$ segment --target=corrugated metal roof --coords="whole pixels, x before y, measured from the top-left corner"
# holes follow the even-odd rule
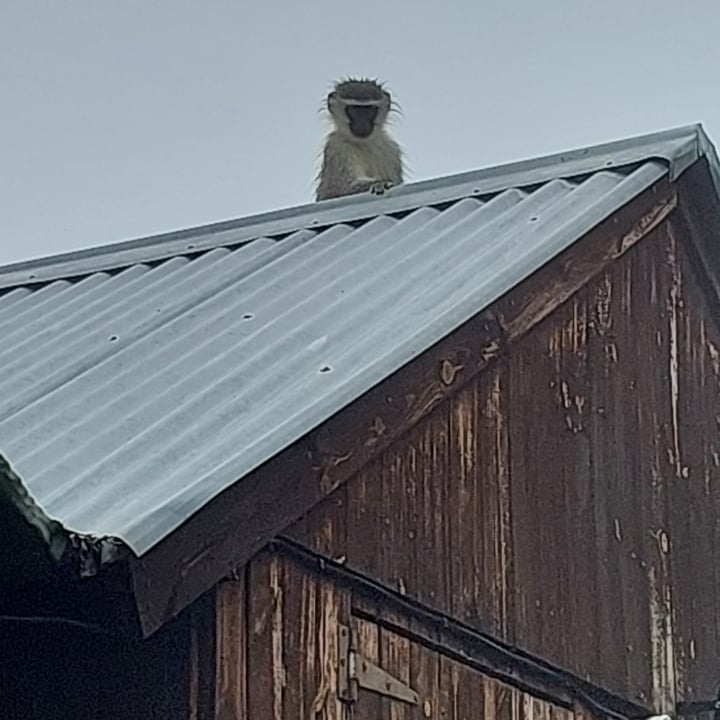
[[[142,555],[222,490],[253,470],[462,324],[652,184],[699,152],[699,130],[691,128],[618,144],[615,161],[612,146],[553,158],[510,167],[506,174],[496,170],[406,187],[382,200],[347,198],[237,224],[227,224],[5,268],[0,280],[8,289],[0,298],[0,446],[44,509],[73,530],[120,537]]]

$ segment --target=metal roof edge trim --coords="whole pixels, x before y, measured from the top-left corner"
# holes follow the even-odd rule
[[[554,179],[579,176],[605,169],[616,169],[654,158],[662,159],[669,164],[671,179],[675,179],[690,165],[705,154],[714,161],[716,190],[720,196],[720,166],[713,146],[700,124],[696,124],[479,170],[399,186],[380,198],[365,195],[349,196],[117,243],[0,266],[0,288],[39,283],[123,267],[138,263],[159,261],[176,255],[202,252],[218,246],[240,244],[256,238],[287,234],[303,229],[313,229],[344,222],[354,222],[384,214],[406,211],[423,205],[454,201],[463,197],[488,195],[513,187],[527,187]]]

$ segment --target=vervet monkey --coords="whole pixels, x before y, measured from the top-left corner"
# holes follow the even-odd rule
[[[402,152],[397,142],[390,137],[385,128],[386,119],[393,108],[391,97],[381,84],[375,80],[350,78],[337,83],[327,97],[327,110],[335,127],[327,136],[322,157],[322,166],[317,179],[316,201],[368,191],[375,194],[381,194],[391,187],[403,182],[403,167]]]

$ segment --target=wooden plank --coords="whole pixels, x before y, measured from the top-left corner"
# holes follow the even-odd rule
[[[248,657],[253,660],[248,664],[247,695],[247,717],[274,720],[291,717],[300,720],[342,720],[344,711],[337,692],[338,652],[338,624],[348,624],[350,616],[349,595],[335,584],[286,557],[265,551],[249,564],[248,589]]]
[[[482,587],[484,556],[478,537],[483,528],[482,492],[478,490],[478,414],[475,379],[449,401],[448,464],[444,503],[448,540],[446,562],[449,573],[448,581],[450,589],[448,611],[455,617],[476,624],[480,622],[479,602],[485,593]],[[446,515],[452,507],[452,520]]]
[[[453,691],[453,662],[441,654],[438,654],[438,690],[439,718],[442,720],[453,720],[457,713],[456,701],[456,697]]]
[[[380,664],[380,632],[377,625],[354,616],[351,620],[351,627],[355,636],[356,648],[359,654],[377,664]],[[384,710],[382,700],[379,695],[360,689],[358,700],[353,706],[352,711],[353,720],[386,720],[386,716],[382,715]]]
[[[188,652],[189,658],[189,702],[188,715],[191,720],[212,720],[215,716],[216,650],[215,617],[214,606],[215,592],[211,591],[194,604],[190,613],[189,644]]]
[[[544,323],[516,345],[510,366],[509,384],[508,421],[512,429],[510,474],[512,478],[513,538],[518,616],[515,622],[516,642],[531,651],[557,662],[554,638],[545,639],[546,615],[554,609],[553,595],[555,591],[554,562],[560,549],[552,546],[553,526],[562,510],[549,506],[549,484],[554,477],[557,428],[559,424],[552,385],[555,373],[554,360],[548,349],[556,345],[557,329],[555,324]]]
[[[234,568],[245,563],[254,553],[333,491],[483,369],[505,345],[526,332],[665,218],[677,202],[672,188],[660,181],[488,310],[479,314],[299,441],[218,496],[143,557],[132,562],[133,585],[144,634],[152,632]],[[504,336],[495,320],[501,317]]]
[[[384,579],[386,584],[403,593],[407,592],[406,552],[408,548],[405,544],[404,531],[404,517],[402,497],[403,477],[402,459],[400,451],[382,454],[380,479],[381,492],[377,530],[379,541],[379,552],[374,561],[374,567]]]
[[[246,613],[247,609],[245,575],[243,571],[237,580],[222,582],[216,589],[215,602],[217,645],[216,657],[217,675],[215,705],[215,717],[219,720],[244,720],[248,717],[247,704],[247,636]]]
[[[638,679],[636,692],[642,692],[655,711],[663,713],[673,712],[675,703],[674,620],[670,582],[670,530],[667,520],[667,496],[670,485],[682,479],[685,465],[684,450],[680,441],[679,359],[682,328],[682,279],[677,254],[677,244],[667,223],[653,233],[659,251],[650,255],[645,247],[638,253],[634,286],[640,288],[651,267],[657,279],[658,302],[634,311],[633,316],[656,314],[655,357],[653,362],[644,363],[637,380],[638,427],[640,436],[645,442],[645,451],[639,453],[638,500],[642,511],[636,521],[643,533],[642,566],[646,575],[647,591],[649,678],[644,672]],[[640,357],[646,356],[645,348],[650,346],[651,338],[647,338],[647,345],[638,344]],[[636,292],[641,295],[639,304],[653,299]],[[659,305],[664,311],[659,318],[655,308]]]
[[[592,451],[590,471],[590,485],[592,489],[591,524],[594,530],[594,581],[599,593],[595,603],[595,627],[603,628],[603,643],[593,637],[587,639],[592,658],[593,678],[601,679],[608,689],[621,693],[625,691],[626,683],[625,663],[606,663],[607,656],[621,651],[624,655],[626,646],[622,611],[617,596],[622,583],[619,558],[623,529],[615,512],[616,496],[624,497],[625,459],[629,449],[625,442],[618,443],[618,435],[615,430],[617,419],[623,421],[623,410],[617,408],[618,396],[627,391],[616,378],[623,370],[618,365],[617,335],[622,332],[623,274],[615,269],[602,274],[589,289],[589,303],[591,307],[591,330],[588,338],[590,370],[590,414],[589,432]]]
[[[415,549],[415,573],[418,597],[433,608],[448,608],[450,591],[448,566],[449,550],[448,523],[446,513],[446,487],[449,483],[448,472],[448,408],[444,405],[431,415],[421,429],[418,463],[418,509],[420,521]]]
[[[439,657],[437,653],[413,641],[410,645],[410,656],[409,681],[410,687],[418,693],[420,700],[420,706],[413,711],[413,717],[428,720],[441,720],[439,688]]]
[[[551,498],[550,513],[553,507],[563,507],[563,519],[553,523],[555,548],[567,547],[570,551],[559,553],[562,560],[556,566],[556,587],[561,591],[556,598],[557,612],[549,626],[551,634],[558,627],[564,628],[562,643],[558,648],[558,661],[581,676],[590,677],[594,669],[597,621],[596,603],[600,591],[595,582],[596,545],[593,512],[593,490],[591,468],[591,384],[588,338],[592,307],[589,290],[584,288],[568,302],[566,319],[561,328],[559,352],[556,365],[555,391],[564,419],[564,427],[555,429],[558,435],[555,463],[557,468],[557,478]]]
[[[370,463],[360,471],[347,487],[347,497],[348,517],[346,533],[347,539],[347,563],[359,571],[374,575],[379,575],[383,550],[379,530],[384,521],[383,506],[382,457]]]
[[[283,692],[285,681],[285,670],[283,662],[283,624],[284,602],[282,583],[283,561],[271,553],[265,552],[257,556],[249,566],[247,579],[248,593],[248,641],[247,654],[251,661],[248,665],[247,681],[247,707],[248,717],[254,720],[283,720]]]
[[[685,482],[671,485],[671,506],[673,594],[676,598],[677,620],[676,666],[679,698],[696,699],[713,696],[718,681],[709,677],[715,669],[711,658],[716,658],[720,649],[720,524],[715,521],[720,503],[720,444],[716,435],[720,416],[720,281],[717,270],[720,257],[716,230],[720,221],[720,201],[710,188],[707,161],[703,159],[684,173],[679,182],[682,216],[673,218],[671,225],[680,239],[680,258],[684,266],[685,312],[687,316],[689,342],[685,362],[680,364],[681,442],[688,450],[688,496],[684,502],[680,496],[686,492]],[[699,450],[694,444],[701,436],[703,444],[701,462],[696,454]]]
[[[486,558],[483,570],[484,586],[489,592],[483,614],[487,629],[498,636],[512,641],[515,635],[514,612],[515,596],[513,590],[514,586],[509,437],[508,426],[508,375],[506,361],[496,365],[491,372],[485,373],[478,383],[477,395],[483,419],[480,440],[481,455],[485,458],[482,479],[482,483],[478,482],[477,494],[482,497],[483,525],[482,531]]]
[[[484,711],[485,685],[490,679],[456,661],[451,676],[453,689],[455,714],[453,720],[480,720],[485,717]],[[513,717],[507,720],[515,720]]]
[[[379,638],[380,646],[379,661],[380,667],[394,676],[404,683],[409,685],[410,677],[410,642],[407,638],[381,628]],[[383,698],[381,702],[381,714],[391,720],[411,720],[414,714],[411,707],[401,702],[388,698]]]
[[[313,700],[311,718],[321,717],[325,720],[342,720],[346,718],[345,705],[339,700],[337,675],[339,664],[339,655],[338,632],[340,623],[347,626],[350,624],[350,596],[331,582],[323,580],[318,583],[317,601],[317,634],[319,682],[318,689]]]
[[[283,535],[310,548],[319,553],[336,559],[347,558],[348,493],[347,486],[343,485],[332,493],[312,509],[302,518],[283,531]]]
[[[652,513],[648,503],[650,486],[666,479],[659,456],[663,454],[662,465],[666,464],[672,451],[668,431],[672,424],[669,405],[665,400],[670,394],[667,372],[670,356],[668,335],[663,325],[663,306],[665,295],[663,291],[661,233],[655,230],[644,245],[629,255],[620,284],[622,302],[617,310],[619,372],[614,379],[615,407],[614,426],[616,447],[622,442],[624,459],[613,493],[614,515],[617,523],[620,576],[620,592],[626,651],[626,696],[651,706],[652,701],[652,679],[653,649],[651,644],[654,601],[651,580],[652,573],[647,540],[652,529]]]
[[[720,541],[717,514],[720,507],[720,446],[717,430],[720,413],[720,331],[715,319],[717,310],[704,278],[702,265],[688,252],[692,247],[688,227],[677,219],[668,228],[676,239],[676,260],[682,281],[678,307],[678,418],[679,442],[683,456],[680,481],[668,485],[668,553],[674,620],[675,679],[679,698],[688,699],[711,697],[716,690],[717,678],[713,661],[720,651],[720,639],[717,631],[720,608],[718,601],[718,562],[720,558]]]
[[[326,685],[322,684],[321,656],[324,645],[320,646],[321,641],[318,630],[319,585],[316,578],[281,555],[283,566],[283,663],[285,680],[283,698],[283,717],[314,720],[313,705],[324,701],[323,692],[327,692]]]

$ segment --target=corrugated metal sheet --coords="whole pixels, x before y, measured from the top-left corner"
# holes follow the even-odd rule
[[[514,168],[515,185],[500,192],[424,202],[405,187],[402,209],[358,220],[355,199],[345,200],[352,222],[319,222],[316,231],[306,227],[274,238],[258,233],[241,245],[221,228],[213,247],[206,230],[198,231],[207,250],[129,264],[125,250],[48,263],[10,268],[4,279],[21,272],[33,282],[64,267],[70,277],[10,288],[0,299],[0,446],[46,511],[74,530],[119,536],[141,555],[218,493],[260,465],[452,331],[668,172],[667,162],[652,160],[611,171],[599,170],[575,179],[551,179],[527,186]],[[101,262],[105,270],[82,273],[67,263]],[[544,170],[563,176],[563,164]]]

